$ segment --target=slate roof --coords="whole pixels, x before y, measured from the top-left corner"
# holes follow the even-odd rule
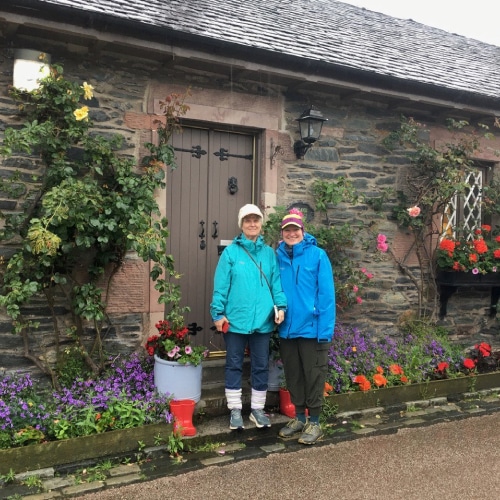
[[[447,89],[452,92],[495,100],[500,98],[500,47],[498,47],[408,20],[399,19],[332,0],[18,0],[13,2],[71,9],[71,20],[82,14],[107,18],[119,23],[133,23],[139,27],[196,37],[208,44],[217,42],[316,62],[324,67],[341,68],[362,72],[368,76],[396,78],[401,82],[409,82]]]

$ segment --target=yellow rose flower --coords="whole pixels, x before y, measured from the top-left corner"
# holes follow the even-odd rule
[[[92,99],[93,95],[93,86],[89,84],[86,82],[84,82],[82,86],[82,87],[84,91],[84,99],[88,100]]]
[[[74,111],[73,113],[75,116],[77,121],[86,120],[88,117],[88,108],[87,106],[83,106],[83,107]]]

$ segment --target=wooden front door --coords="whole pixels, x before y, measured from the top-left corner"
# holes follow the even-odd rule
[[[181,275],[180,284],[182,296],[182,305],[190,306],[190,312],[186,314],[186,321],[192,333],[195,344],[207,346],[212,353],[226,350],[220,334],[215,333],[209,311],[213,287],[213,278],[219,255],[219,247],[224,240],[232,240],[240,231],[237,224],[237,215],[240,207],[254,200],[255,158],[254,146],[256,141],[252,135],[185,127],[181,133],[174,135],[172,142],[176,152],[177,170],[167,172],[167,215],[170,231],[168,252],[173,255],[176,271]]]

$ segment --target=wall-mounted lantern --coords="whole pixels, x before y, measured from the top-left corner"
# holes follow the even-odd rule
[[[39,87],[39,80],[46,77],[50,74],[50,55],[37,50],[25,49],[16,49],[13,72],[13,86],[21,90],[28,91],[33,91]]]
[[[323,117],[322,113],[318,110],[311,106],[308,110],[304,111],[298,119],[301,139],[294,143],[294,151],[298,159],[302,159],[308,150],[320,137],[323,124],[327,119]]]

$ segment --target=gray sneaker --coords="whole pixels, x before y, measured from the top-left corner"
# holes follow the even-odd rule
[[[249,419],[259,428],[267,427],[271,427],[271,423],[269,419],[265,414],[263,410],[259,409],[255,409],[251,411]]]
[[[241,414],[241,409],[231,409],[230,424],[229,428],[232,430],[242,429],[244,428],[242,415]]]
[[[298,443],[309,445],[312,445],[321,440],[324,435],[324,433],[321,428],[319,424],[309,423],[304,427],[302,435],[298,438]]]
[[[301,432],[302,434],[305,424],[296,418],[291,420],[287,423],[285,427],[281,428],[278,434],[281,437],[286,438],[291,437]]]

